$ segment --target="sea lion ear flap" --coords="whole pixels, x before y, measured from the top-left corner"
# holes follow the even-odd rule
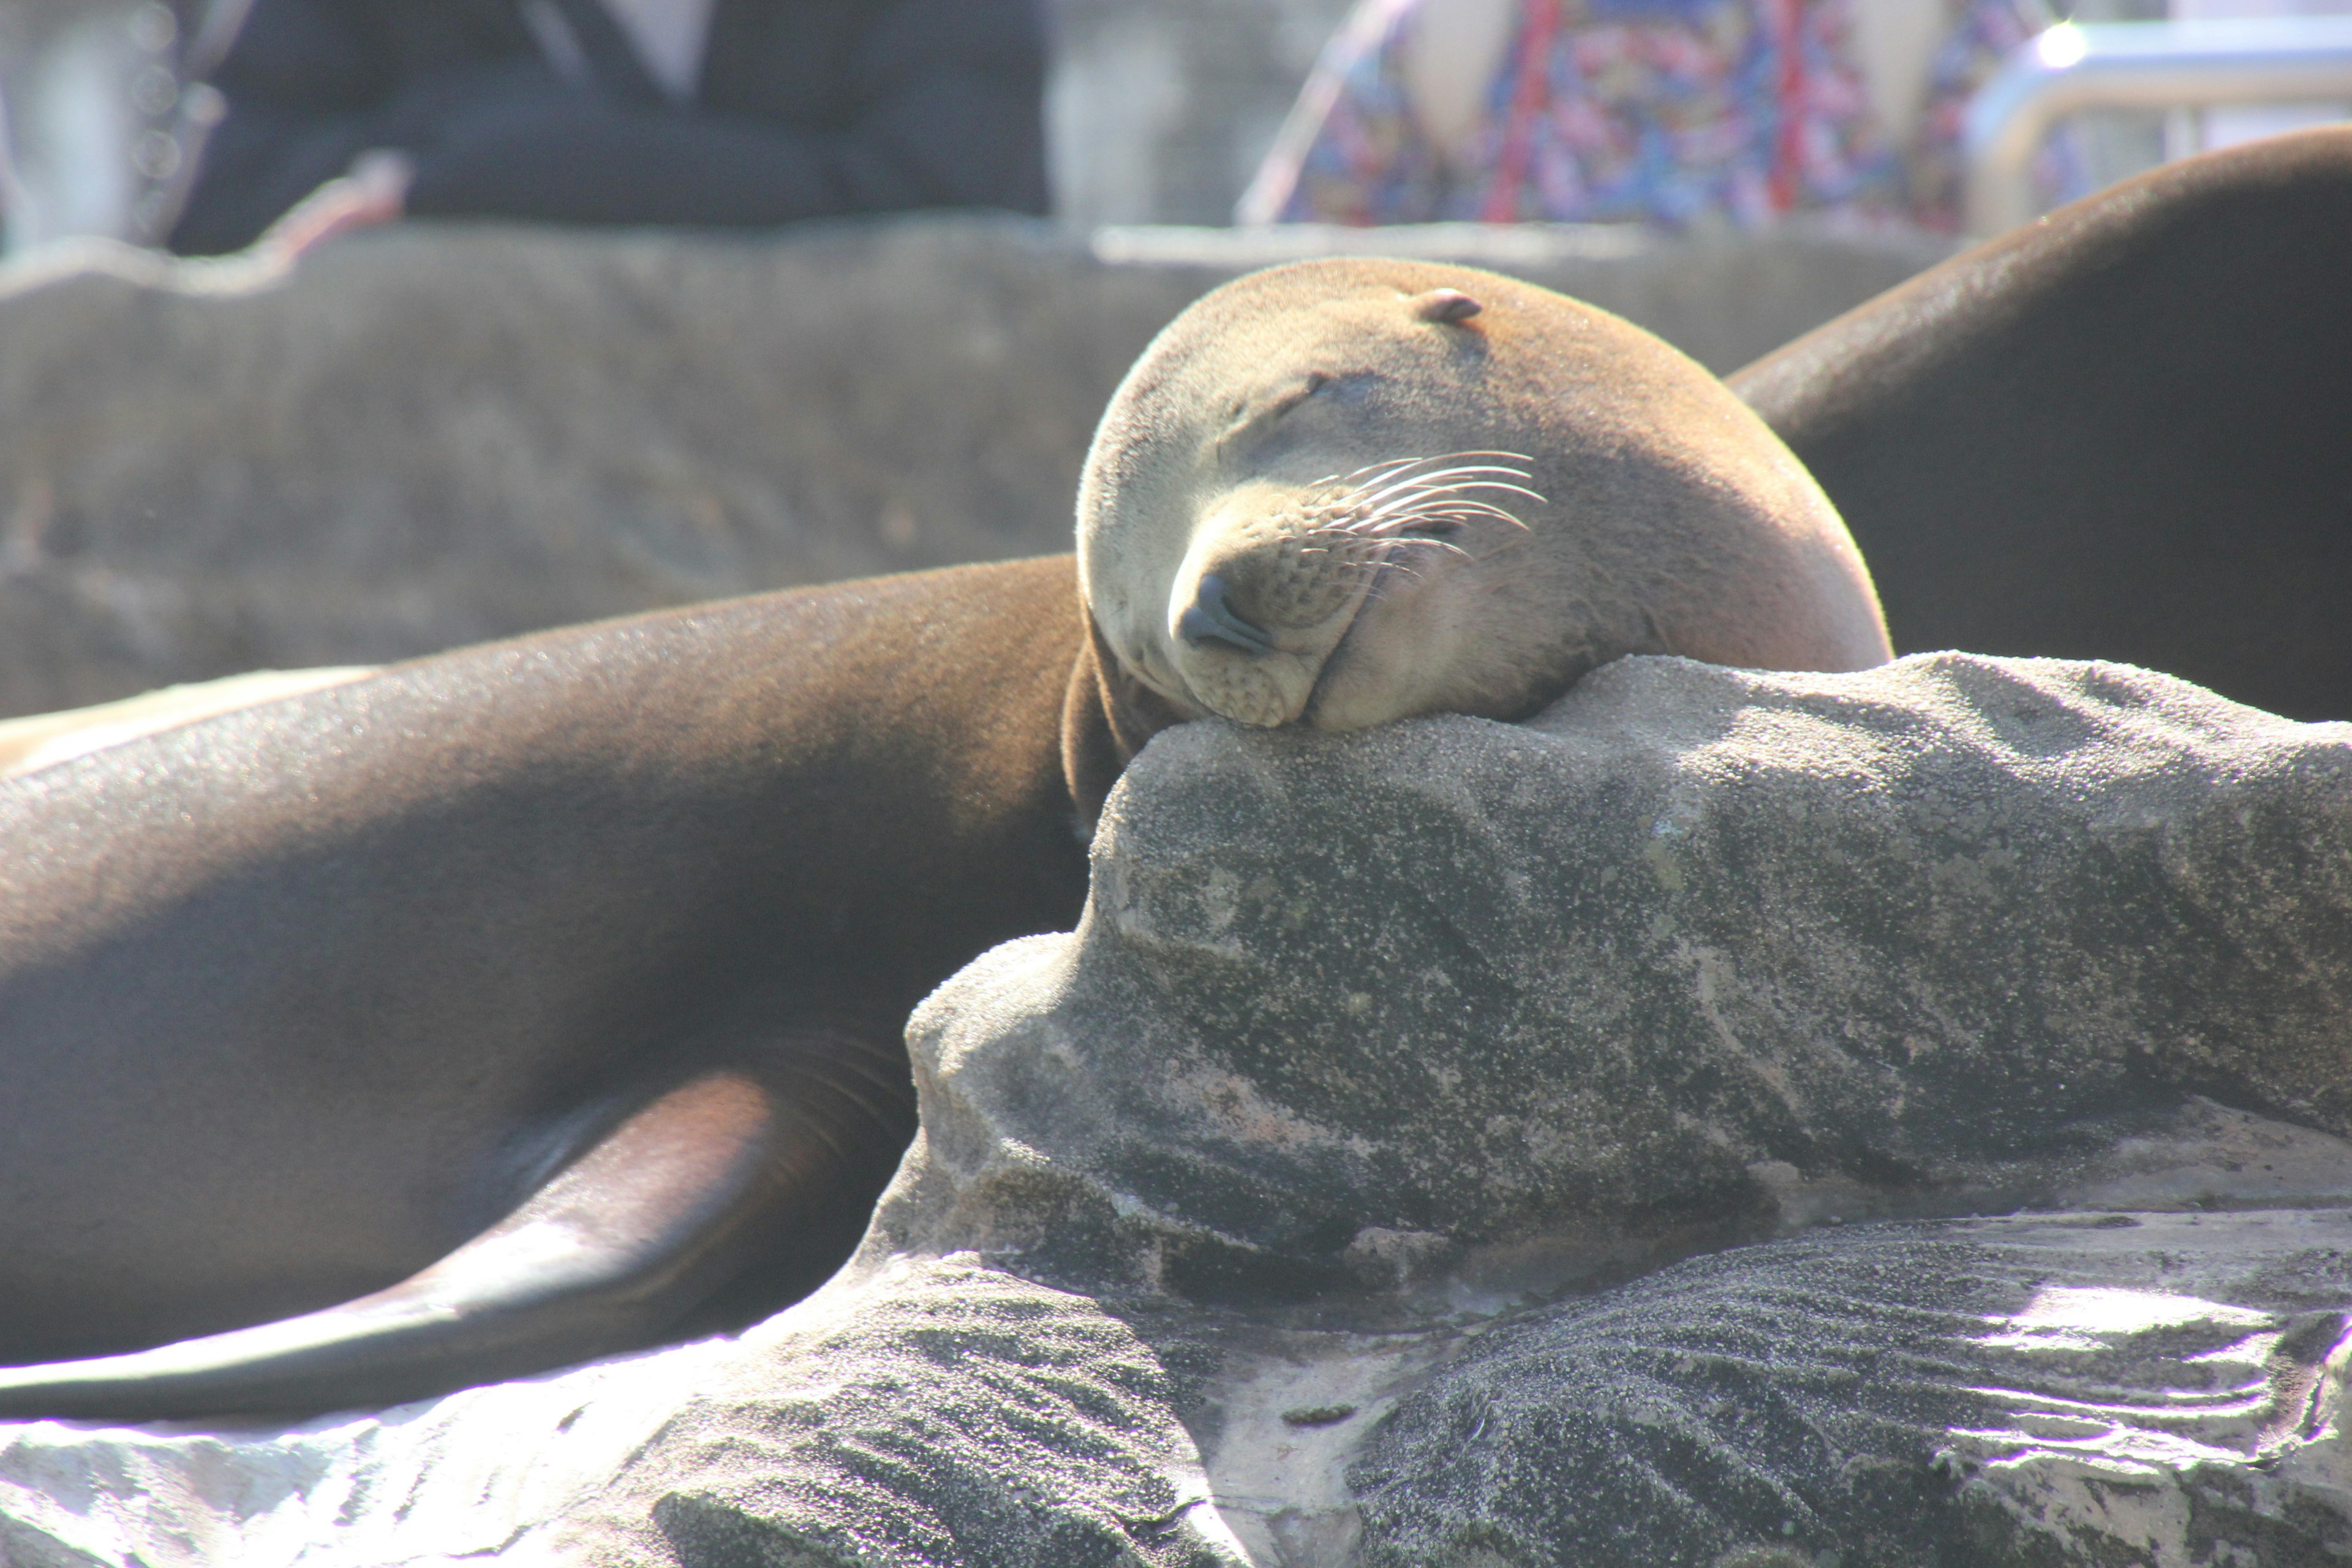
[[[1414,297],[1409,301],[1414,313],[1422,319],[1442,324],[1457,325],[1480,313],[1484,308],[1478,300],[1457,289],[1440,287]]]

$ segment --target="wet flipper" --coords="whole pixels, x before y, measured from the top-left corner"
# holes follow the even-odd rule
[[[640,1345],[777,1249],[803,1247],[811,1229],[836,1234],[863,1213],[912,1128],[910,1091],[892,1081],[886,1058],[860,1043],[835,1039],[819,1074],[725,1068],[706,1072],[648,1101],[562,1169],[504,1219],[429,1268],[390,1288],[320,1311],[131,1353],[0,1370],[0,1415],[152,1418],[224,1413],[309,1411],[394,1404]]]

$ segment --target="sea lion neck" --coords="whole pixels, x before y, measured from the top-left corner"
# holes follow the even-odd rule
[[[1062,760],[1080,835],[1090,840],[1110,791],[1126,767],[1153,735],[1185,720],[1171,704],[1125,671],[1109,647],[1089,610],[1085,613],[1087,635],[1078,647],[1066,696],[1061,728]]]

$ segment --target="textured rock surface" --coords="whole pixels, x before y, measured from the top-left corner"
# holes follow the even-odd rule
[[[1151,333],[1195,297],[1233,275],[1364,235],[1078,230],[982,216],[930,216],[745,237],[433,226],[363,235],[323,249],[285,278],[115,250],[50,255],[0,273],[0,714],[46,711],[252,668],[374,662],[565,622],[773,586],[1067,548],[1076,472],[1104,399]],[[1437,230],[1384,233],[1381,246],[1485,262],[1581,293],[1660,330],[1719,368],[1744,362],[1937,258],[1932,247],[1784,236],[1748,247],[1672,244],[1610,231]]]
[[[2342,1426],[2347,1302],[2352,1304],[2352,1216],[2341,1211],[2083,1215],[1880,1226],[1715,1255],[1495,1328],[1398,1407],[1349,1470],[1379,1568],[1503,1563],[1717,1564],[1972,1568],[2032,1563],[2229,1563],[2319,1568],[2352,1544],[2352,1446]]]
[[[1113,799],[1080,931],[1001,947],[941,988],[910,1031],[926,1123],[856,1263],[822,1294],[745,1336],[284,1433],[0,1428],[0,1542],[23,1563],[568,1562],[868,1565],[1239,1564],[1381,1568],[1916,1568],[2335,1565],[2352,1549],[2352,1464],[2341,1401],[2352,1344],[2352,728],[2293,725],[2135,669],[1937,655],[1854,676],[1776,676],[1638,658],[1601,670],[1529,727],[1433,719],[1343,739],[1192,725],[1156,739]]]
[[[2290,724],[2165,677],[2118,667],[1934,655],[1843,678],[1738,672],[1669,658],[1628,658],[1600,671],[1527,727],[1444,718],[1334,737],[1191,725],[1155,740],[1110,807],[1079,932],[1003,946],[940,988],[912,1026],[935,1192],[878,1223],[913,1243],[1021,1247],[1026,1268],[1104,1273],[1115,1253],[1133,1280],[1204,1296],[1326,1289],[1411,1269],[1612,1268],[1666,1249],[1759,1237],[1832,1211],[1850,1218],[2056,1205],[2112,1179],[2117,1144],[2168,1124],[2192,1089],[2345,1134],[2352,1120],[2352,730]]]
[[[2017,1564],[2327,1566],[2341,1563],[2352,1496],[2342,1401],[2352,1221],[2338,1208],[1863,1225],[1706,1257],[1595,1296],[1346,1329],[1039,1286],[971,1258],[899,1260],[841,1283],[751,1334],[299,1427],[105,1428],[47,1422],[0,1427],[0,1560],[14,1568],[680,1563],[693,1568],[1181,1564],[1185,1568],[1732,1564],[1744,1568],[2013,1568]]]

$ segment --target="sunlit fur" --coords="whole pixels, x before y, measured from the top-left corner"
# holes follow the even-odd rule
[[[1431,710],[1517,718],[1542,705],[1598,663],[1631,651],[1677,652],[1718,662],[1787,668],[1859,668],[1889,657],[1869,579],[1832,507],[1792,457],[1714,377],[1661,342],[1610,315],[1517,281],[1465,268],[1349,258],[1302,263],[1251,276],[1210,295],[1173,322],[1139,362],[1106,412],[1080,487],[1080,569],[1091,612],[1119,662],[1182,713],[1344,731]],[[1255,631],[1240,638],[1186,637],[1183,627],[1213,575],[1217,606]],[[1483,307],[1465,320],[1432,320],[1424,306],[1436,289],[1461,289]]]

